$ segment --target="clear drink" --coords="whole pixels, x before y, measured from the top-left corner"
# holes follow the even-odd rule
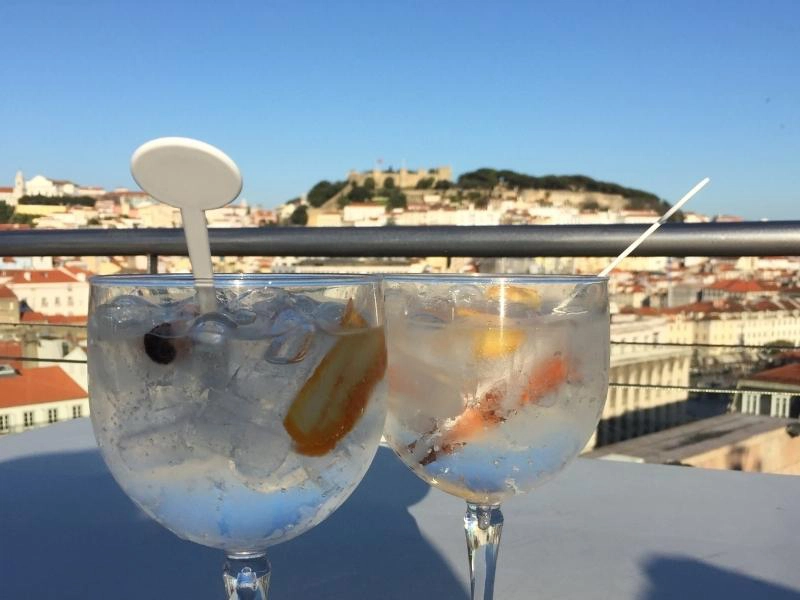
[[[472,523],[503,523],[498,506],[510,496],[529,491],[558,473],[581,452],[597,424],[607,393],[609,358],[609,319],[606,284],[604,278],[534,277],[399,276],[387,278],[385,296],[389,351],[389,408],[384,435],[398,456],[419,476],[433,486],[466,500],[471,507],[467,515],[468,542],[480,545]],[[484,588],[473,597],[489,598],[492,590]]]
[[[216,278],[217,311],[201,314],[191,279],[172,277],[126,277],[94,282],[89,332],[90,392],[93,424],[101,452],[119,485],[147,514],[181,537],[243,557],[263,553],[268,546],[293,538],[322,521],[346,499],[365,473],[377,449],[385,419],[384,388],[385,348],[378,280],[349,277],[321,279],[249,276]]]

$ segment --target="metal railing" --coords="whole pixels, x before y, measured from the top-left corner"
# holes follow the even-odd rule
[[[335,228],[285,227],[210,229],[209,234],[213,256],[417,257],[422,256],[506,257],[615,257],[644,230],[644,225],[521,225],[515,226],[347,227]],[[634,256],[767,256],[800,255],[800,221],[776,221],[772,222],[707,223],[694,224],[667,223],[637,249]],[[88,229],[80,230],[9,231],[0,233],[0,255],[12,256],[80,256],[187,255],[186,244],[182,229],[160,229],[114,230]]]

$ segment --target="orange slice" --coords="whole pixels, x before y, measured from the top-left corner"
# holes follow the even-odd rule
[[[556,390],[568,377],[568,365],[566,359],[560,355],[552,357],[537,365],[529,375],[527,387],[523,392],[520,399],[520,405],[537,402],[546,395]]]
[[[450,454],[469,441],[476,439],[495,426],[505,421],[508,417],[502,409],[502,402],[506,393],[502,384],[489,390],[477,404],[466,408],[459,416],[455,418],[451,425],[441,436],[438,450],[430,452],[419,461],[423,466],[435,461],[440,453]],[[527,386],[520,398],[519,405],[535,403],[558,388],[568,378],[568,363],[563,356],[554,356],[536,366],[529,375]]]
[[[505,327],[498,328],[488,328],[477,332],[473,346],[473,355],[479,359],[493,359],[507,356],[518,350],[524,341],[525,337],[525,333],[520,329]]]
[[[322,456],[331,451],[342,438],[350,432],[363,414],[374,387],[383,378],[387,361],[384,332],[382,328],[370,328],[363,331],[340,337],[321,361],[295,397],[283,422],[285,428],[294,442],[294,448],[298,453],[309,456]],[[354,329],[366,327],[367,323],[353,307],[350,300],[342,320],[342,327]]]

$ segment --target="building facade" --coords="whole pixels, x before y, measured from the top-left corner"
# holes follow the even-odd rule
[[[611,385],[597,431],[588,447],[602,446],[679,425],[685,421],[685,408],[687,393],[684,389],[689,383],[692,351],[687,348],[652,345],[669,340],[669,320],[657,317],[630,318],[626,315],[616,316],[611,326],[611,338],[613,342],[611,346],[609,381],[620,386]]]
[[[734,399],[732,410],[738,413],[786,418],[800,418],[800,363],[794,363],[759,372],[739,380],[737,388],[742,390]]]
[[[87,393],[58,365],[18,371],[6,368],[0,370],[0,434],[14,433],[59,422],[65,420],[89,416],[89,403]]]
[[[0,271],[0,285],[4,285],[13,292],[20,303],[24,302],[29,309],[47,315],[84,316],[88,313],[89,287],[85,272],[74,273],[64,268],[45,270],[6,270]]]

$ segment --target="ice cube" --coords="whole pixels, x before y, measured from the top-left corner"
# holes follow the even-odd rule
[[[93,331],[93,339],[115,339],[132,337],[142,335],[164,320],[164,312],[160,308],[139,296],[131,295],[123,295],[115,298],[111,301],[94,309],[90,322],[90,327]]]
[[[284,334],[298,327],[309,323],[309,318],[305,316],[302,312],[293,308],[286,308],[276,315],[271,327],[271,335],[276,336]]]
[[[186,445],[184,437],[185,427],[184,423],[172,424],[168,426],[153,426],[120,437],[117,446],[121,460],[132,471],[152,470],[167,467],[174,467],[190,459],[198,458],[198,454]]]
[[[189,332],[189,349],[188,364],[178,366],[179,369],[185,369],[190,377],[195,377],[207,387],[225,387],[230,377],[228,369],[229,347],[233,332],[237,327],[236,323],[229,317],[221,313],[212,312],[203,315],[196,319]]]
[[[342,322],[346,308],[345,304],[337,302],[325,302],[318,306],[312,315],[315,323],[319,328],[328,333],[335,334],[339,332],[342,327]]]
[[[249,309],[238,309],[229,315],[238,326],[249,325],[256,321],[257,315],[255,312]]]
[[[269,344],[264,355],[264,359],[273,364],[287,364],[301,361],[306,355],[314,337],[315,329],[310,323],[301,323],[290,330],[272,339]]]
[[[289,453],[291,443],[281,421],[273,421],[265,424],[245,423],[241,429],[239,438],[233,452],[233,465],[236,472],[246,479],[261,482],[271,477],[276,470],[285,462]]]
[[[274,294],[271,299],[259,299],[246,307],[237,309],[233,314],[236,322],[240,325],[234,334],[238,339],[257,340],[282,334],[294,327],[298,323],[308,320],[294,307],[288,294],[282,290],[269,290],[273,292],[280,292],[280,294]]]
[[[410,325],[428,328],[439,328],[449,323],[453,320],[455,312],[455,306],[449,298],[420,296],[407,298],[405,313]]]
[[[266,410],[257,398],[247,398],[227,390],[212,390],[205,406],[193,416],[187,428],[186,439],[187,446],[211,452],[233,460],[234,470],[246,477],[264,478],[284,462],[289,451],[290,441],[277,412]]]
[[[230,317],[223,313],[211,312],[202,315],[196,319],[190,329],[189,336],[192,342],[202,348],[213,351],[217,348],[223,348],[228,342],[230,338],[231,330],[237,328],[237,323]]]
[[[300,294],[291,294],[291,305],[298,311],[306,317],[310,317],[315,311],[320,304],[320,303],[306,295]]]
[[[388,379],[389,383],[389,403],[392,410],[407,426],[419,430],[424,430],[431,425],[433,419],[455,417],[463,411],[464,404],[461,393],[462,381],[454,377],[454,373],[441,367],[439,363],[432,364],[420,359],[411,349],[404,350],[396,346],[390,354]]]
[[[188,447],[214,453],[228,458],[232,457],[234,446],[241,434],[241,430],[246,421],[232,411],[221,402],[209,400],[204,407],[195,414],[187,424],[185,435],[185,441]]]
[[[228,305],[229,309],[234,310],[240,308],[246,308],[258,312],[266,309],[275,312],[290,304],[290,296],[284,289],[268,287],[249,289],[240,294],[234,299],[229,300]]]
[[[457,309],[472,308],[479,307],[485,300],[482,289],[478,285],[470,284],[463,284],[459,285],[455,285],[449,288],[448,293],[449,297]]]

